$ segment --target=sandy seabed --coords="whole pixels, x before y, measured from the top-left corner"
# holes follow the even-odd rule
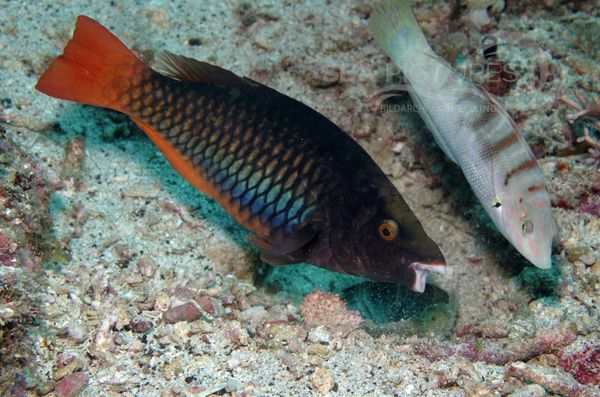
[[[599,396],[600,374],[599,285],[600,269],[600,183],[597,117],[570,120],[579,109],[592,108],[599,92],[599,3],[587,2],[418,1],[412,8],[436,52],[496,94],[513,116],[544,169],[558,229],[551,271],[535,271],[494,231],[457,168],[443,157],[406,96],[401,92],[381,105],[373,97],[402,80],[367,30],[370,1],[307,1],[289,2],[80,1],[0,1],[0,256],[0,389],[4,395],[267,396],[337,395],[342,396]],[[48,98],[33,89],[38,77],[63,48],[80,13],[99,20],[151,65],[161,49],[211,62],[268,85],[315,108],[356,138],[391,178],[447,258],[451,273],[433,278],[424,297],[303,265],[272,269],[261,263],[256,252],[244,240],[246,234],[223,210],[181,179],[147,138],[120,114]],[[498,61],[514,73],[515,81],[499,85],[477,65],[485,64],[480,43],[485,35],[499,38]],[[334,295],[339,295],[363,317],[345,307]],[[581,139],[586,127],[591,141]],[[327,293],[303,297],[316,290]]]

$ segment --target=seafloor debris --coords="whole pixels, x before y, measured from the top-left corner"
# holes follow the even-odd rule
[[[163,313],[163,322],[170,324],[182,321],[190,322],[194,321],[198,319],[202,316],[202,311],[199,307],[195,302],[189,302],[184,304],[170,308]]]
[[[78,189],[79,187],[81,177],[82,167],[85,155],[85,141],[83,137],[77,136],[68,141],[65,146],[64,153],[64,157],[61,170],[61,178],[68,187]]]
[[[547,273],[525,267],[501,253],[478,218],[452,165],[435,163],[434,145],[415,111],[403,109],[403,114],[374,114],[365,103],[379,86],[374,70],[386,68],[385,56],[364,32],[372,6],[368,1],[340,2],[306,0],[285,6],[240,0],[232,4],[206,1],[192,7],[160,6],[145,14],[134,4],[107,7],[93,2],[75,11],[99,16],[143,50],[173,43],[169,49],[233,68],[310,104],[352,132],[383,167],[439,241],[452,264],[453,275],[438,279],[416,298],[405,291],[318,271],[302,265],[275,268],[270,283],[256,283],[256,254],[242,243],[244,235],[209,202],[184,184],[131,124],[116,114],[41,98],[29,89],[69,35],[71,8],[27,7],[24,2],[6,2],[0,70],[3,79],[0,112],[0,131],[0,179],[0,396],[71,395],[207,396],[295,395],[422,395],[542,397],[548,395],[597,396],[600,257],[598,251],[600,191],[596,160],[582,152],[595,147],[585,140],[584,126],[596,143],[600,140],[594,111],[581,112],[598,105],[591,96],[598,86],[593,40],[598,24],[592,2],[545,1],[541,4],[493,1],[412,2],[434,45],[455,65],[471,58],[482,34],[511,30],[536,40],[551,57],[556,74],[540,91],[519,66],[532,55],[514,45],[503,54],[520,77],[503,99],[530,143],[540,142],[546,149],[539,159],[551,191],[559,232],[553,258],[557,266]],[[335,292],[324,299],[335,307],[316,311],[323,322],[336,320],[327,310],[338,310],[353,331],[341,336],[326,325],[308,325],[297,304],[315,288]],[[339,68],[339,82],[326,90],[306,90],[312,76],[296,74],[308,65],[320,68],[326,87],[329,67]],[[85,166],[80,167],[83,151],[75,151],[72,170],[80,182],[72,186],[63,171],[65,143],[85,136]],[[554,93],[577,88],[586,105],[573,96],[572,123],[565,123]],[[164,319],[190,302],[201,314],[192,321],[168,322]],[[9,16],[22,14],[24,7],[37,22],[27,27]],[[255,37],[268,39],[269,51],[257,51]],[[19,37],[29,37],[34,45],[25,47]],[[126,9],[143,18],[123,18]],[[419,153],[432,165],[420,166]],[[392,105],[408,101],[397,96]],[[64,190],[49,195],[61,183]],[[361,310],[361,317],[346,308]]]
[[[190,216],[189,211],[185,207],[163,200],[164,201],[159,201],[159,205],[164,209],[175,213],[179,216],[182,221],[188,225],[193,228],[199,228],[203,227],[203,223],[199,221],[195,220]]]
[[[89,380],[89,376],[84,372],[74,372],[57,382],[55,388],[55,392],[57,397],[73,397],[78,395],[86,386]]]
[[[583,125],[582,136],[577,137],[577,143],[587,143],[590,147],[590,152],[595,153],[597,152],[600,157],[600,136],[594,136],[592,134],[591,130],[594,129],[596,135],[600,134],[600,98],[596,97],[592,98],[589,102],[582,96],[576,92],[574,94],[577,99],[577,102],[565,96],[562,96],[558,99],[564,104],[577,111],[577,113],[569,115],[568,119],[572,126],[580,121]]]
[[[530,360],[542,354],[548,353],[570,344],[575,340],[576,335],[568,331],[561,333],[544,334],[530,338],[498,338],[494,335],[480,338],[473,336],[462,338],[460,343],[452,345],[430,341],[421,341],[415,345],[416,352],[433,362],[448,358],[457,354],[472,361],[488,363],[498,365],[504,365],[510,362]]]
[[[0,262],[5,265],[22,266],[35,270],[45,261],[59,261],[67,259],[60,244],[50,231],[51,221],[48,209],[50,202],[50,195],[60,184],[48,182],[40,166],[34,162],[16,145],[6,136],[0,143],[0,203],[1,207],[0,226]]]
[[[559,370],[533,364],[528,364],[518,361],[511,364],[508,368],[507,374],[527,382],[533,382],[540,385],[550,392],[565,396],[582,397],[592,397],[598,394],[595,390],[584,385],[579,384],[568,374]]]
[[[337,296],[327,292],[318,291],[306,296],[299,310],[304,318],[305,324],[310,327],[314,327],[323,326],[334,332],[346,334],[357,328],[362,323],[362,319],[357,311],[348,310],[345,303]]]

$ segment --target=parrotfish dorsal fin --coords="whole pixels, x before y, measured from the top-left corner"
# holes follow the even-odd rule
[[[165,75],[182,81],[195,82],[210,83],[219,85],[250,88],[254,86],[254,82],[248,79],[239,76],[232,72],[217,66],[191,58],[174,54],[165,50],[160,53],[158,60],[158,70]]]

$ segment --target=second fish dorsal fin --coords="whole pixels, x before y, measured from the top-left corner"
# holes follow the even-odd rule
[[[158,71],[167,76],[183,81],[209,83],[220,85],[250,88],[256,85],[253,81],[239,76],[232,72],[217,66],[191,58],[174,54],[165,50],[158,56]]]

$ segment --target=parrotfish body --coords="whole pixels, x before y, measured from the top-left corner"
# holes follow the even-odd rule
[[[72,40],[39,80],[36,89],[54,97],[114,109],[130,116],[159,148],[175,169],[194,186],[215,200],[240,223],[253,233],[249,240],[261,250],[262,259],[273,264],[307,262],[340,272],[359,275],[379,281],[402,283],[417,291],[423,291],[428,271],[444,272],[444,257],[395,188],[363,149],[339,128],[316,111],[268,87],[213,65],[168,53],[161,56],[162,74],[148,68],[111,33],[92,19],[80,15]]]
[[[551,264],[551,249],[555,228],[543,175],[529,147],[521,135],[512,119],[493,96],[477,87],[468,79],[454,70],[431,49],[418,25],[407,0],[384,0],[374,11],[369,23],[370,29],[378,42],[404,73],[410,87],[409,92],[427,126],[432,132],[436,141],[449,158],[459,165],[476,195],[499,230],[525,258],[540,268],[549,268]]]

